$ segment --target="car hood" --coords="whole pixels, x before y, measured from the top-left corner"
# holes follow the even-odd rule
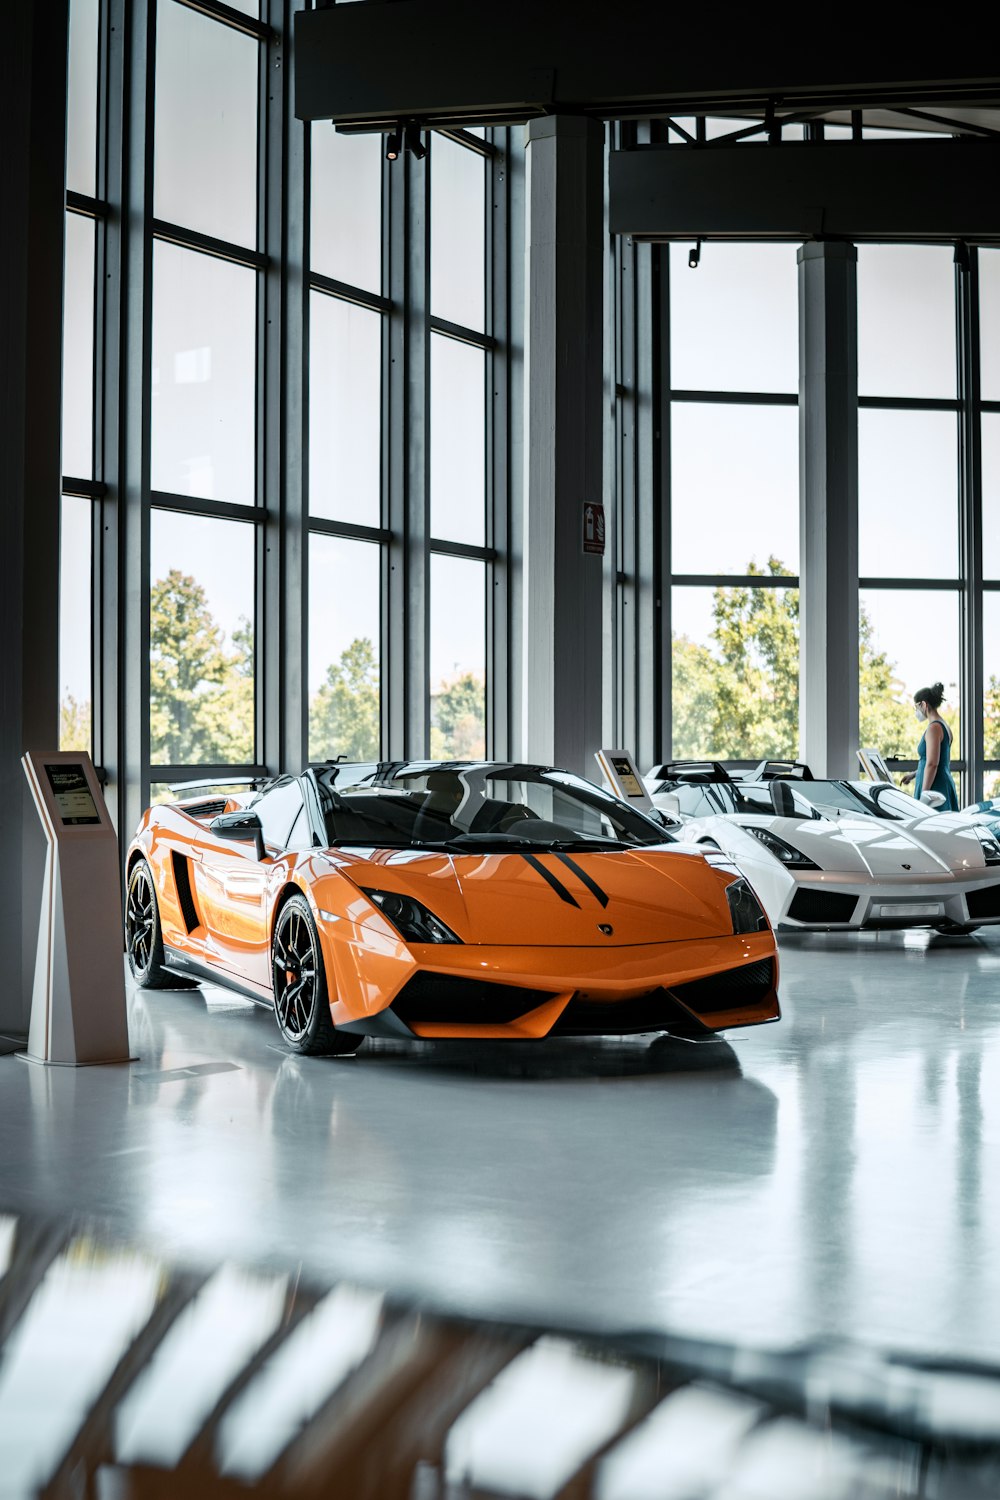
[[[871,818],[855,818],[808,820],[788,818],[739,819],[743,827],[764,826],[802,852],[823,870],[832,873],[869,874],[874,880],[921,876],[938,879],[949,874],[981,873],[986,867],[981,845],[973,827],[953,825],[939,826],[937,819],[924,820],[917,830]]]
[[[338,851],[338,867],[357,887],[404,893],[420,901],[467,943],[538,946],[625,945],[729,936],[733,930],[725,890],[734,873],[709,863],[700,850],[648,848],[640,850],[560,853],[537,851],[458,854],[412,851],[373,851],[364,859]],[[357,909],[356,921],[375,920],[376,914],[366,905]]]

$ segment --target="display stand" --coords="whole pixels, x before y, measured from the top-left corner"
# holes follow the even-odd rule
[[[595,756],[610,790],[618,797],[648,814],[654,810],[652,800],[646,790],[631,753],[624,749],[603,748],[595,752]]]
[[[22,763],[48,845],[47,850],[27,1051],[17,1054],[26,1062],[73,1067],[131,1061],[126,1016],[118,842],[89,755],[83,752],[27,753]]]

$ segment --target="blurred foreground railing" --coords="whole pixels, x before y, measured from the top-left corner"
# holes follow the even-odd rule
[[[136,1500],[184,1496],[342,1496],[357,1500],[482,1500],[498,1496],[585,1500],[870,1500],[918,1496],[933,1500],[983,1500],[1000,1495],[1000,1369],[938,1365],[849,1346],[825,1345],[777,1354],[642,1333],[615,1335],[456,1319],[413,1306],[370,1288],[306,1284],[294,1268],[180,1268],[83,1223],[58,1226],[0,1214],[0,1495]]]

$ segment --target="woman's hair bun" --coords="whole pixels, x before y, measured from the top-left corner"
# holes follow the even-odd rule
[[[939,708],[945,696],[943,683],[937,682],[930,686],[918,690],[914,695],[914,703],[927,702],[935,709]]]

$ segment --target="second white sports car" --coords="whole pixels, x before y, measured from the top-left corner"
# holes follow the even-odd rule
[[[944,933],[965,933],[982,924],[1000,922],[1000,842],[991,829],[973,824],[961,814],[918,814],[905,823],[888,788],[879,797],[864,783],[814,779],[806,766],[794,763],[764,763],[746,781],[717,762],[673,762],[653,769],[645,779],[655,806],[683,822],[685,839],[726,851],[749,879],[774,926],[806,930],[855,930],[930,926]]]

